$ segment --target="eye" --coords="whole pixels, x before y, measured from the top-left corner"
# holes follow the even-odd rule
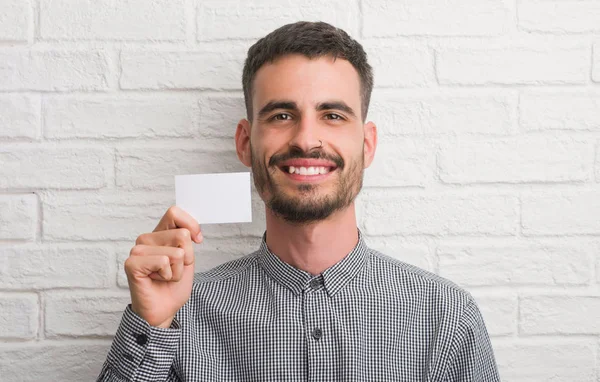
[[[325,115],[325,119],[334,120],[343,120],[343,117],[338,114],[333,113],[329,113]]]
[[[288,114],[284,113],[279,113],[281,114],[277,114],[271,117],[270,120],[281,121],[291,120],[292,118],[292,116]]]

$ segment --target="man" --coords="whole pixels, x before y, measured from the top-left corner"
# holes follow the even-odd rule
[[[299,22],[276,29],[249,49],[243,72],[243,84],[248,118],[240,121],[235,135],[236,151],[241,162],[252,169],[255,185],[266,206],[266,232],[258,251],[194,277],[193,243],[203,242],[199,224],[180,208],[171,207],[153,232],[139,236],[125,265],[133,303],[127,307],[99,380],[108,381],[499,381],[489,338],[479,311],[471,296],[450,282],[367,248],[357,227],[354,201],[362,186],[363,171],[373,160],[377,143],[376,125],[365,122],[374,78],[362,47],[343,31],[324,23]]]

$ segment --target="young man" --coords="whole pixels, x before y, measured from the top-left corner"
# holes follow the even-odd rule
[[[376,125],[365,122],[374,78],[362,47],[343,31],[324,23],[298,22],[277,29],[250,47],[243,72],[243,85],[248,117],[238,123],[235,139],[238,158],[253,171],[254,182],[266,206],[266,232],[258,251],[194,277],[194,258],[192,244],[203,241],[198,223],[185,212],[174,206],[167,211],[153,232],[139,236],[125,265],[133,302],[126,311],[98,380],[102,381],[499,381],[490,341],[479,311],[471,296],[455,285],[432,274],[390,258],[367,247],[357,226],[354,201],[362,186],[363,171],[373,160],[377,143]]]

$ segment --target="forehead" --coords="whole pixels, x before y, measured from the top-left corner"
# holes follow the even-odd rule
[[[258,110],[263,105],[273,100],[282,99],[294,101],[300,104],[315,104],[326,100],[337,99],[345,101],[359,113],[360,97],[360,82],[358,72],[347,60],[338,58],[334,60],[330,55],[311,59],[304,56],[295,54],[281,57],[270,63],[265,64],[257,71],[253,85],[253,109]]]

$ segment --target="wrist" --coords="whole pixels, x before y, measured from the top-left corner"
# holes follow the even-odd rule
[[[147,322],[150,326],[154,327],[163,328],[170,328],[175,316],[168,317],[167,319],[161,322],[156,320],[150,319],[146,317],[142,314],[140,312],[132,302],[131,306],[131,310],[138,316]]]
[[[173,317],[171,317],[161,323],[157,325],[151,325],[157,327],[166,329],[170,328],[172,323],[174,319],[174,315]]]

